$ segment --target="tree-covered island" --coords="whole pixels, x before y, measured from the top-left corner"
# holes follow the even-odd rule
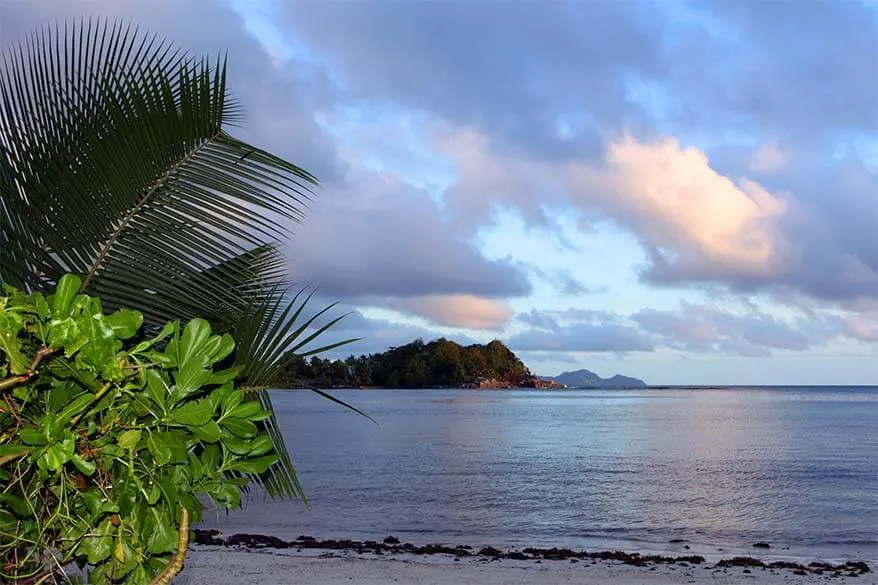
[[[323,359],[315,356],[309,359],[293,354],[287,356],[283,374],[277,382],[278,386],[293,387],[308,386],[323,387],[444,388],[513,388],[517,387],[556,388],[564,387],[533,375],[518,357],[500,341],[464,346],[444,338],[426,343],[421,338],[405,345],[391,348],[383,353],[355,356],[334,360]]]

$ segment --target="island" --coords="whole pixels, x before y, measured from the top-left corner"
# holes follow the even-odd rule
[[[642,380],[635,378],[618,374],[608,378],[603,378],[587,369],[580,369],[578,370],[565,372],[557,376],[543,378],[546,380],[572,388],[646,388],[647,384]]]
[[[646,386],[641,380],[618,375],[606,380],[586,370],[564,373],[556,377],[543,377],[534,375],[516,354],[498,340],[483,344],[462,345],[443,337],[427,343],[420,339],[404,345],[390,348],[384,352],[332,360],[316,357],[306,358],[296,354],[285,355],[282,374],[275,384],[280,387],[351,388],[463,388],[496,389],[525,388],[558,389],[572,386],[625,388]]]

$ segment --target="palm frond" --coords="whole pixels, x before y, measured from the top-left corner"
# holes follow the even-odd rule
[[[319,320],[335,305],[330,305],[305,319],[301,318],[314,293],[302,288],[289,299],[284,288],[274,287],[259,297],[254,297],[254,302],[239,322],[231,330],[236,342],[236,366],[241,369],[240,380],[247,393],[252,397],[258,398],[265,408],[273,412],[268,390],[278,378],[285,365],[283,358],[291,352],[299,352],[304,355],[325,351],[356,341],[356,339],[348,339],[317,347],[309,346],[345,315],[340,316],[323,323]],[[264,424],[281,456],[278,463],[271,469],[272,476],[264,479],[264,485],[271,496],[287,496],[304,497],[276,418],[272,415]],[[336,402],[349,406],[334,398]]]
[[[87,20],[45,27],[0,55],[0,281],[29,290],[51,289],[63,274],[71,272],[83,275],[83,289],[102,299],[107,309],[134,307],[144,314],[146,328],[158,328],[171,319],[207,318],[217,330],[230,330],[239,341],[238,355],[250,386],[266,385],[279,367],[280,352],[305,348],[338,319],[305,334],[317,321],[298,322],[303,308],[281,307],[284,263],[276,244],[287,237],[290,225],[301,220],[317,182],[309,172],[232,136],[225,128],[238,121],[238,107],[227,92],[225,59],[193,58],[159,38],[120,22]],[[282,462],[259,480],[275,495],[303,496],[274,417],[266,422]],[[254,391],[267,409],[272,406],[267,392]]]
[[[211,269],[287,237],[289,223],[301,219],[316,180],[305,171],[265,151],[234,138],[223,129],[236,105],[228,98],[225,63],[191,58],[162,41],[124,24],[90,21],[44,29],[2,57],[0,76],[0,146],[5,154],[8,178],[2,182],[5,212],[29,234],[38,234],[37,245],[26,251],[32,263],[45,269],[31,287],[49,286],[66,271],[85,275],[83,288],[102,298],[109,308],[125,305],[142,309],[149,323],[195,314],[212,315],[219,299],[228,297],[228,276],[241,281],[253,268],[237,264],[220,271]],[[3,266],[0,280],[21,279]],[[13,230],[4,220],[4,234]]]

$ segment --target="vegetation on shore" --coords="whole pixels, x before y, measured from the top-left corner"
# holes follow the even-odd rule
[[[534,376],[518,357],[500,341],[464,346],[443,338],[426,343],[420,338],[408,344],[370,355],[350,356],[345,359],[331,360],[314,357],[309,359],[293,354],[286,356],[281,374],[277,381],[278,385],[284,387],[313,386],[320,387],[362,387],[407,388],[450,387],[548,387],[552,385]]]
[[[56,581],[68,560],[88,569],[90,583],[165,585],[182,564],[189,519],[200,517],[200,495],[234,507],[242,485],[253,479],[274,497],[304,497],[273,414],[268,388],[279,372],[282,357],[291,352],[307,356],[344,344],[312,345],[337,319],[322,321],[329,307],[303,319],[309,294],[288,295],[286,261],[277,247],[289,237],[291,224],[301,220],[317,181],[310,173],[228,133],[229,124],[240,123],[240,110],[226,86],[226,61],[190,56],[161,39],[122,22],[86,20],[46,26],[5,51],[0,62],[0,286],[0,485],[0,582],[30,585]]]
[[[53,295],[26,294],[9,287],[0,302],[0,506],[0,582],[28,584],[55,582],[71,563],[87,569],[88,583],[166,584],[181,568],[187,546],[189,519],[201,521],[203,499],[208,498],[223,508],[238,508],[247,478],[263,474],[278,461],[269,435],[258,425],[271,416],[257,400],[249,400],[234,381],[241,368],[227,366],[236,344],[229,334],[215,335],[206,320],[192,319],[184,328],[176,321],[168,323],[155,338],[142,336],[143,314],[125,308],[105,315],[100,299],[77,293],[82,283],[77,276],[65,275]]]

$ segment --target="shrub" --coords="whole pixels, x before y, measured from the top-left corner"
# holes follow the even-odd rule
[[[230,335],[213,335],[207,322],[196,318],[181,328],[178,322],[169,322],[157,336],[147,339],[138,334],[143,319],[139,312],[125,309],[105,315],[99,299],[78,293],[80,278],[64,275],[53,295],[27,294],[6,286],[0,305],[0,582],[38,583],[74,564],[85,570],[89,583],[166,583],[180,570],[188,539],[188,521],[202,518],[202,498],[208,498],[225,508],[238,508],[246,476],[264,473],[276,460],[271,441],[258,424],[268,416],[258,402],[246,401],[244,392],[234,386],[237,370],[221,366],[235,348]]]

